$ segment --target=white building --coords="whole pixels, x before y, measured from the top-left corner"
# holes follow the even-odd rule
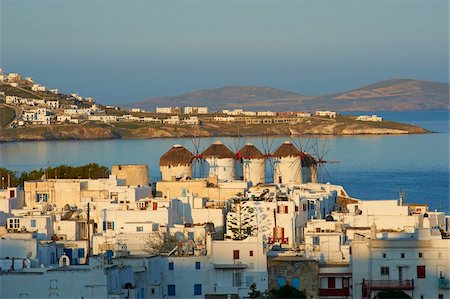
[[[184,107],[184,114],[208,114],[208,107],[204,106],[205,107]]]
[[[276,112],[270,111],[259,111],[258,113],[257,111],[257,116],[276,116]]]
[[[47,91],[46,87],[39,84],[33,84],[31,88],[32,91],[38,91],[43,92]]]
[[[331,118],[335,118],[337,115],[337,113],[333,111],[315,111],[314,115],[315,114],[317,116],[327,117]]]
[[[60,107],[60,103],[59,100],[46,100],[45,102],[48,107],[52,109],[58,109]]]
[[[180,108],[178,107],[156,107],[155,113],[167,114],[173,114],[180,113]]]
[[[179,116],[177,115],[175,115],[163,120],[163,123],[168,124],[179,124],[180,122]]]
[[[214,296],[233,298],[248,296],[250,286],[255,282],[257,290],[263,292],[268,289],[267,261],[266,254],[258,238],[252,238],[242,241],[212,241],[210,236],[207,241],[206,255],[192,256],[184,256],[155,257],[149,260],[149,267],[156,270],[150,272],[150,298],[206,298]]]
[[[221,116],[215,116],[213,120],[216,122],[235,122],[236,120],[236,118],[231,116],[225,116],[227,117]]]
[[[356,120],[363,121],[379,122],[383,121],[383,118],[376,115],[370,115],[372,116],[366,115],[361,115],[357,117]]]
[[[190,125],[199,125],[200,123],[199,118],[196,116],[191,116],[188,118],[186,118],[181,121],[183,124]]]
[[[371,236],[367,237],[359,235],[352,241],[352,284],[354,295],[358,298],[373,298],[379,292],[391,289],[398,289],[403,291],[413,298],[448,298],[450,285],[450,239],[443,239],[438,229],[418,229],[411,233],[378,233],[375,226],[373,226]]]

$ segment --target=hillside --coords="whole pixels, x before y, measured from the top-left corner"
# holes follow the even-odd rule
[[[244,107],[256,109],[260,109],[266,107],[274,107],[279,104],[289,104],[301,100],[311,98],[300,94],[268,87],[246,86],[225,86],[220,88],[200,90],[172,97],[161,97],[130,104],[126,107],[135,107],[149,110],[153,110],[158,106],[188,106],[192,105],[199,106],[208,106],[213,111],[221,109],[240,107]]]
[[[160,97],[125,105],[129,108],[135,107],[152,111],[158,106],[208,106],[213,111],[230,108],[243,108],[255,110],[264,110],[268,109],[276,111],[291,110],[299,110],[310,111],[322,109],[341,111],[372,111],[383,110],[390,111],[449,109],[449,84],[409,79],[391,79],[344,92],[318,96],[307,96],[291,92],[268,87],[244,86],[229,86],[213,89],[200,90],[172,97]]]
[[[323,117],[317,117],[305,118],[294,124],[285,123],[262,125],[251,125],[243,123],[217,123],[206,121],[200,126],[186,126],[163,124],[149,124],[138,122],[107,124],[70,124],[34,126],[23,128],[5,128],[0,131],[0,142],[19,141],[65,140],[119,139],[171,138],[190,137],[236,136],[239,132],[240,136],[263,136],[267,135],[278,136],[303,135],[369,135],[392,134],[419,134],[430,133],[426,130],[413,125],[387,121],[379,122],[364,122],[356,121],[354,116],[339,116],[334,119]]]

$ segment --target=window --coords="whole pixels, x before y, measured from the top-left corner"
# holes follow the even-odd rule
[[[233,250],[233,259],[236,260],[240,258],[239,255],[239,250]]]
[[[418,255],[419,258],[423,258],[423,253],[421,252],[419,252]]]
[[[382,256],[384,258],[386,258],[386,253],[383,253]]]
[[[320,228],[316,228],[315,231],[316,233],[320,233],[321,231],[321,229]]]
[[[405,258],[405,254],[403,253],[401,253],[401,257],[402,259]]]
[[[50,287],[49,285],[50,289],[57,289],[57,280],[50,280]]]
[[[201,263],[199,262],[195,262],[195,269],[198,269],[196,270],[201,269]]]
[[[250,287],[254,282],[254,277],[252,276],[246,276],[246,283],[247,287]]]
[[[35,221],[34,219],[30,221],[30,226],[34,228],[36,227],[36,219]]]
[[[168,285],[168,296],[175,296],[176,294],[176,290],[175,285]]]
[[[250,250],[249,252],[249,256],[253,257],[251,256],[255,255],[253,254],[253,250]]]
[[[426,267],[424,266],[417,266],[417,278],[425,278],[426,276]]]
[[[295,206],[295,212],[298,212],[299,210],[299,208],[296,204]]]
[[[320,245],[320,237],[316,236],[315,235],[312,239],[313,243],[313,245]]]
[[[9,219],[9,228],[12,229],[19,229],[20,227],[20,219],[18,218],[12,218],[14,219]]]
[[[137,232],[143,232],[143,226],[137,226],[136,229]]]
[[[380,274],[383,275],[389,275],[389,267],[381,267],[380,270]]]
[[[287,214],[288,212],[288,206],[284,206],[284,213]]]
[[[332,289],[336,288],[336,284],[335,277],[328,277],[328,289]]]
[[[293,277],[292,280],[292,287],[297,288],[295,289],[300,289],[300,278],[296,277]]]
[[[47,202],[48,200],[48,194],[46,193],[36,193],[36,202]]]
[[[174,270],[174,263],[173,262],[169,262],[168,266],[169,270]]]
[[[202,295],[202,285],[200,284],[194,284],[194,295]]]
[[[153,288],[151,288],[151,294],[155,294],[155,289]]]
[[[439,294],[438,297],[438,299],[444,299],[444,295],[443,294]]]
[[[108,222],[103,221],[103,229],[104,231],[108,229],[109,230],[114,230],[114,228],[115,226],[113,221],[106,221]]]
[[[236,287],[240,287],[241,285],[242,277],[242,273],[240,272],[236,272],[234,273],[233,274],[233,286]]]
[[[277,286],[278,288],[282,287],[286,285],[286,278],[284,277],[279,277],[277,280]]]

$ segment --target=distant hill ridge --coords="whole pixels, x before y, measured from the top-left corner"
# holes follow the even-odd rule
[[[124,107],[135,107],[152,111],[158,106],[208,106],[213,111],[230,108],[245,108],[259,111],[268,109],[276,111],[291,110],[300,110],[311,111],[321,109],[326,109],[340,111],[368,111],[387,110],[394,111],[449,109],[449,84],[436,82],[410,79],[392,79],[379,82],[348,91],[320,96],[309,96],[297,93],[269,87],[249,86],[226,86],[218,88],[199,90],[172,97],[160,97],[128,104]]]

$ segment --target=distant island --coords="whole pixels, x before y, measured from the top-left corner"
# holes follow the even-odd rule
[[[399,108],[448,109],[447,98],[444,106],[445,86],[448,97],[448,84],[410,80],[391,80],[344,93],[314,98],[266,87],[225,87],[217,89],[200,91],[177,97],[156,99],[133,104],[126,108],[95,103],[93,98],[81,96],[75,93],[69,94],[60,93],[58,89],[51,89],[37,83],[30,77],[24,78],[16,73],[3,74],[0,68],[0,142],[21,141],[60,140],[118,139],[237,136],[259,136],[266,135],[279,136],[302,135],[367,135],[394,134],[421,134],[430,132],[425,129],[412,125],[388,121],[374,115],[365,115],[343,116],[337,111],[352,110],[374,110],[382,104],[385,110],[395,107]],[[429,97],[429,100],[421,104],[420,97]],[[153,107],[151,112],[145,111],[143,107]],[[381,100],[381,97],[391,97],[390,100]],[[403,105],[398,104],[403,96]],[[204,102],[205,106],[195,106]],[[372,102],[374,106],[366,106]]]
[[[436,110],[449,109],[449,84],[409,79],[390,79],[352,90],[327,95],[315,96],[305,95],[269,87],[247,86],[228,86],[212,89],[208,89],[196,91],[172,97],[161,97],[128,104],[123,107],[128,108],[139,108],[147,110],[153,110],[159,106],[209,106],[211,110],[218,110],[234,108],[252,109],[258,111],[270,110],[279,111],[308,111],[323,110],[346,111],[400,111],[423,110]]]

